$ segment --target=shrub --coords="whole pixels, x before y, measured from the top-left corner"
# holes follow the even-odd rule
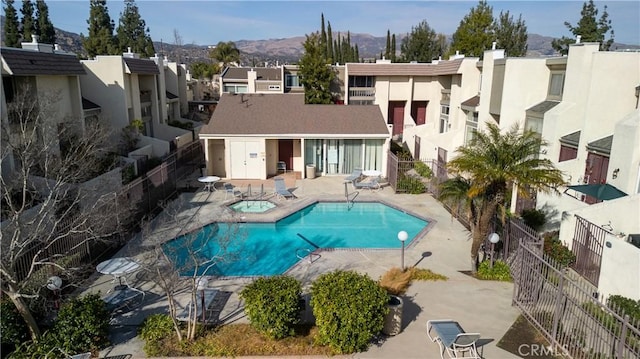
[[[409,269],[411,272],[411,280],[427,281],[444,280],[448,280],[448,277],[437,273],[435,273],[428,269],[412,267]]]
[[[425,184],[420,180],[422,179],[411,177],[405,176],[400,178],[397,185],[398,188],[403,189],[407,191],[407,193],[414,194],[420,194],[426,192],[426,188]]]
[[[387,312],[388,295],[385,290],[365,274],[360,274],[353,271],[334,271],[320,276],[312,283],[311,294],[311,304],[316,321],[318,332],[316,339],[322,345],[328,344],[334,352],[343,354],[366,350],[372,338],[382,330],[385,316]]]
[[[165,354],[162,349],[161,341],[171,335],[174,330],[172,318],[165,314],[153,314],[146,318],[139,329],[139,335],[144,341],[145,339],[144,350],[148,357],[161,356]]]
[[[245,311],[253,327],[270,337],[276,339],[280,339],[295,334],[294,325],[298,323],[300,310],[299,303],[301,292],[301,285],[295,278],[287,276],[277,276],[273,277],[260,278],[250,284],[240,293],[240,297],[245,300]]]
[[[90,294],[83,297],[72,299],[61,307],[56,320],[52,329],[53,334],[60,348],[69,353],[80,353],[99,349],[108,344],[109,344],[108,331],[110,315],[106,308],[106,306],[98,294]]]
[[[24,342],[29,339],[29,333],[26,324],[22,318],[14,304],[10,300],[6,299],[0,302],[0,342],[4,345],[14,346]]]
[[[636,321],[640,321],[640,300],[636,300],[619,295],[611,295],[607,300],[607,306],[616,312],[620,316],[628,315],[632,320]]]
[[[478,269],[477,274],[478,279],[488,280],[507,281],[512,281],[509,266],[505,262],[498,260],[495,261],[493,267],[491,267],[491,260],[486,260],[481,263]]]
[[[389,294],[396,295],[401,295],[405,293],[411,282],[412,273],[409,269],[404,271],[398,267],[394,267],[387,271],[380,279],[379,283],[382,288],[386,290]]]
[[[416,161],[414,164],[414,168],[419,175],[423,177],[428,179],[432,178],[433,174],[433,172],[430,167],[427,166],[424,162]]]
[[[569,266],[575,262],[576,258],[575,254],[560,241],[557,232],[552,232],[544,236],[544,253],[557,262],[563,266]]]
[[[546,222],[546,216],[544,212],[540,210],[534,209],[526,209],[521,212],[521,216],[526,225],[537,231],[538,231],[543,227]]]

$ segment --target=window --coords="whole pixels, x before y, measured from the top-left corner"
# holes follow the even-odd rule
[[[469,144],[473,139],[475,135],[475,131],[477,131],[478,125],[478,112],[473,112],[467,120],[466,122],[465,133],[465,145]]]
[[[553,73],[552,71],[550,79],[548,93],[548,98],[553,99],[561,99],[563,90],[564,80],[564,72],[558,73],[560,72]]]
[[[349,76],[349,87],[374,87],[374,77],[372,76]]]
[[[440,126],[439,133],[445,133],[448,131],[449,125],[448,118],[441,117],[440,120]]]
[[[286,74],[286,87],[302,87],[301,78],[299,75],[295,74]]]
[[[229,84],[225,84],[224,87],[224,92],[227,93],[247,93],[248,89],[248,86],[246,85]]]
[[[450,109],[448,105],[441,105],[441,116],[444,115],[446,115],[448,117]]]
[[[15,95],[15,89],[14,85],[13,78],[9,77],[4,77],[4,75],[2,79],[3,81],[3,89],[5,96],[6,103],[12,103]]]
[[[141,108],[141,114],[142,118],[150,118],[151,116],[151,106],[145,106]]]

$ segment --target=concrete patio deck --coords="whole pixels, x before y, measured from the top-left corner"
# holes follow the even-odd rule
[[[479,352],[486,358],[518,358],[512,354],[497,347],[497,343],[507,331],[519,315],[518,309],[511,306],[512,284],[478,280],[460,272],[469,269],[470,236],[468,231],[461,225],[429,194],[414,195],[393,193],[388,187],[378,191],[361,191],[356,200],[380,200],[427,218],[433,223],[427,234],[405,250],[405,264],[428,269],[448,277],[448,281],[426,282],[414,282],[404,297],[403,321],[401,333],[372,346],[366,352],[336,357],[365,358],[439,358],[438,345],[430,342],[426,334],[426,322],[430,319],[456,319],[466,331],[481,333]],[[390,268],[400,266],[400,250],[321,251],[321,257],[312,263],[302,260],[287,272],[301,281],[306,289],[319,274],[339,269],[354,270],[377,279]],[[137,326],[150,314],[168,312],[167,300],[160,289],[142,276],[131,275],[129,282],[147,293],[144,303],[116,318],[112,326],[112,346],[101,351],[101,357],[124,355],[128,358],[145,358],[143,343],[136,335]],[[253,216],[272,218],[318,200],[344,200],[343,176],[326,176],[302,180],[288,179],[287,185],[298,198],[293,200],[273,200],[279,207],[262,215],[243,215],[247,221]],[[182,231],[188,231],[230,215],[226,205],[234,199],[225,200],[225,191],[209,192],[200,190],[183,194],[171,205],[183,207],[180,213],[189,223]],[[230,294],[219,315],[220,322],[228,323],[247,322],[238,293],[252,278],[218,279],[209,282],[209,287]],[[112,278],[96,273],[86,291],[94,293],[100,291],[103,295],[113,285]],[[138,240],[134,240],[116,255],[135,257],[141,256]],[[162,214],[156,221],[155,232],[169,239],[178,235],[174,228],[163,228]],[[265,192],[272,191],[273,180],[255,183],[264,183]],[[185,292],[179,299],[182,306],[190,301]],[[244,191],[247,183],[230,181]],[[191,186],[198,182],[191,179]],[[353,186],[349,185],[349,191],[354,191]]]

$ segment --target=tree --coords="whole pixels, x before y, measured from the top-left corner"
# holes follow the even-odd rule
[[[489,123],[487,132],[477,132],[470,144],[457,148],[458,156],[447,164],[449,171],[459,176],[441,183],[440,199],[456,206],[461,202],[466,207],[472,233],[471,259],[472,271],[476,271],[479,248],[488,235],[493,221],[499,213],[503,219],[509,202],[508,198],[513,186],[517,186],[519,196],[529,196],[527,189],[548,193],[557,192],[557,187],[565,184],[561,173],[549,159],[538,159],[541,147],[548,145],[536,132],[527,130],[522,133],[517,125],[502,135],[499,126]]]
[[[211,79],[214,75],[220,71],[218,64],[214,64],[202,62],[195,62],[190,65],[190,71],[193,77],[200,79],[206,78]]]
[[[437,48],[438,57],[444,57],[449,51],[448,41],[446,35],[442,33],[438,33],[436,40],[436,45],[437,43],[436,50]]]
[[[134,0],[125,0],[125,10],[120,14],[119,25],[116,30],[117,43],[121,53],[127,51],[130,47],[133,52],[139,53],[142,57],[152,57],[156,54],[149,30],[145,22],[141,17],[138,8]]]
[[[485,50],[490,49],[495,38],[495,25],[492,13],[492,7],[487,4],[486,0],[480,0],[477,6],[471,9],[469,14],[465,15],[453,35],[452,43],[449,51],[453,53],[457,51],[468,56],[482,57]]]
[[[118,51],[113,33],[115,25],[113,21],[110,17],[106,3],[106,0],[90,0],[90,14],[87,22],[88,26],[88,37],[84,37],[81,33],[81,39],[84,48],[90,58],[93,58],[98,55],[110,55],[117,54]]]
[[[21,22],[21,26],[22,42],[28,42],[32,41],[32,35],[36,33],[36,27],[34,17],[34,10],[33,3],[29,0],[24,0],[21,10],[22,16]]]
[[[414,61],[427,63],[438,57],[437,38],[436,33],[428,24],[426,20],[422,20],[417,26],[413,27],[411,33],[402,39],[400,59],[401,62],[409,62]]]
[[[177,200],[164,207],[162,213],[152,222],[144,223],[140,242],[128,248],[146,248],[142,253],[132,253],[142,264],[142,270],[167,296],[169,307],[169,314],[179,341],[195,339],[200,319],[192,306],[188,309],[186,335],[183,335],[181,323],[177,319],[179,314],[176,296],[184,292],[188,293],[192,304],[198,300],[198,289],[201,278],[215,274],[216,267],[224,263],[236,262],[246,250],[238,221],[233,215],[218,218],[214,230],[201,232],[194,230],[206,226],[197,215],[183,215],[190,207],[188,200]]]
[[[388,30],[387,33],[385,50],[384,57],[387,59],[391,59],[391,37],[390,30]]]
[[[330,89],[331,82],[335,78],[335,74],[328,62],[320,43],[319,35],[317,32],[306,36],[306,40],[303,44],[305,51],[300,61],[300,73],[302,77],[301,81],[304,87],[305,95],[305,103],[310,104],[328,104],[332,102],[332,95]]]
[[[223,69],[232,64],[238,64],[240,61],[240,52],[237,48],[235,43],[231,41],[227,42],[223,42],[221,41],[210,51],[209,56],[220,63],[222,69]]]
[[[575,37],[580,35],[583,42],[600,42],[600,50],[605,51],[609,51],[614,41],[614,31],[611,25],[611,21],[608,14],[606,4],[599,19],[597,20],[598,10],[593,1],[589,0],[589,2],[585,2],[581,11],[581,17],[576,26],[571,25],[569,22],[565,21],[564,24],[574,36],[574,38],[568,38],[564,36],[559,39],[552,40],[552,47],[557,51],[564,55],[568,54],[569,44],[575,43]],[[605,40],[606,33],[609,33],[609,39]]]
[[[6,4],[4,10],[5,15],[4,32],[5,36],[4,37],[5,46],[9,47],[20,48],[20,35],[19,22],[16,10],[14,6],[14,0],[6,0],[5,3]]]
[[[56,39],[55,30],[53,25],[49,17],[48,11],[48,7],[43,0],[36,0],[37,16],[37,21],[35,25],[37,33],[39,37],[39,42],[50,44],[56,44]]]
[[[520,57],[525,56],[528,48],[527,43],[528,36],[527,33],[527,28],[521,14],[516,22],[509,13],[509,11],[503,12],[501,11],[499,16],[496,20],[495,33],[497,45],[499,49],[504,49],[507,55],[511,57]]]
[[[333,63],[334,58],[335,59],[334,55],[333,38],[331,26],[330,22],[328,22],[327,33],[327,58],[329,61],[329,63]]]
[[[7,106],[8,121],[3,121],[1,155],[3,170],[0,180],[0,193],[2,200],[2,238],[0,254],[1,290],[13,303],[29,328],[32,338],[37,338],[41,333],[38,323],[30,305],[39,299],[48,277],[54,274],[63,277],[67,283],[73,283],[78,270],[77,257],[86,255],[85,249],[96,241],[110,240],[111,236],[120,232],[121,225],[128,216],[126,206],[122,205],[116,208],[113,193],[105,195],[99,189],[105,183],[93,183],[94,187],[84,183],[102,169],[111,169],[107,163],[108,157],[109,132],[98,126],[87,124],[83,130],[79,120],[67,119],[62,123],[55,122],[57,109],[61,100],[59,93],[52,90],[37,93],[29,86],[20,86],[13,99]],[[15,163],[13,171],[4,167],[6,163]]]
[[[394,34],[392,35],[391,44],[391,56],[390,58],[392,62],[396,62],[396,35]]]

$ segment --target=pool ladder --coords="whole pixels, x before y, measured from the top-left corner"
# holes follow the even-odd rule
[[[296,249],[296,257],[301,260],[306,258],[308,259],[310,264],[317,260],[321,257],[321,255],[317,253],[315,253],[309,249],[305,248],[300,248]],[[315,260],[314,258],[315,255]]]

